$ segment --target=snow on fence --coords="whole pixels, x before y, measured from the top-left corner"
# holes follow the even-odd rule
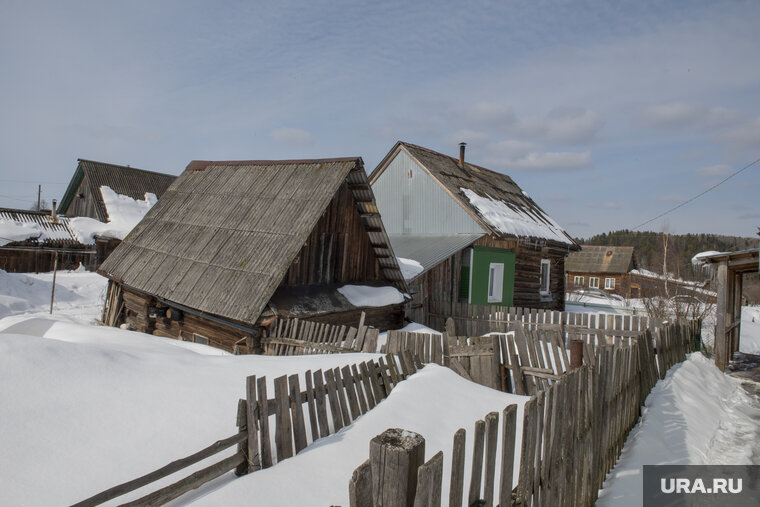
[[[447,504],[453,507],[464,505],[593,505],[606,475],[614,466],[629,432],[636,423],[645,399],[657,381],[672,365],[685,359],[685,354],[693,350],[692,328],[676,324],[665,327],[657,344],[657,358],[649,330],[627,342],[596,347],[593,365],[585,364],[570,370],[534,394],[524,407],[522,425],[516,423],[516,405],[507,406],[502,413],[492,412],[476,422],[470,456],[472,465],[468,490],[464,491],[465,477],[466,430],[462,428],[454,434]],[[370,458],[357,468],[349,482],[350,506],[355,507],[390,505],[439,506],[442,499],[443,457],[440,451],[424,464],[424,437],[405,430],[391,428],[370,442]],[[519,452],[519,466],[515,471],[515,452]],[[390,459],[394,459],[392,468],[387,465]]]
[[[388,396],[394,387],[421,368],[422,363],[405,350],[401,354],[344,367],[305,373],[305,391],[301,390],[299,375],[284,375],[274,379],[274,398],[268,398],[266,377],[249,376],[246,380],[246,399],[239,399],[237,417],[238,433],[218,441],[204,449],[136,479],[123,483],[77,503],[74,507],[95,506],[134,491],[189,467],[237,445],[237,452],[180,480],[124,505],[162,505],[232,470],[239,476],[265,468],[293,456],[318,439],[333,434],[373,408]],[[310,434],[306,431],[306,415],[307,410]],[[274,433],[269,432],[274,417]]]
[[[358,328],[341,326],[296,319],[282,319],[275,322],[273,336],[261,338],[261,344],[266,355],[291,355],[357,352],[376,352],[379,330],[365,326],[365,313],[361,312]]]

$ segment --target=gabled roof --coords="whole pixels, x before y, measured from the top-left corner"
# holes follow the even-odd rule
[[[402,290],[407,289],[379,217],[361,158],[292,161],[231,161],[223,162],[193,161],[179,178],[101,266],[100,272],[133,288],[198,310],[242,322],[255,322],[328,205],[342,184],[347,181],[366,226],[385,278]],[[388,251],[380,259],[380,250]]]
[[[178,176],[144,170],[131,167],[82,159],[78,159],[78,165],[74,175],[59,205],[59,209],[62,214],[66,214],[69,206],[75,197],[81,182],[86,177],[91,194],[98,197],[95,204],[97,215],[97,219],[104,222],[108,221],[108,216],[100,189],[101,186],[108,186],[118,194],[126,195],[134,199],[144,199],[147,192],[153,193],[159,198]]]
[[[385,169],[400,150],[404,150],[440,184],[452,198],[458,202],[483,228],[495,236],[505,238],[531,238],[555,243],[571,249],[577,249],[577,245],[571,237],[528,196],[509,176],[466,162],[460,167],[458,159],[412,144],[399,141],[370,175],[370,181],[374,182]]]
[[[605,246],[581,245],[581,250],[570,254],[566,259],[565,264],[565,269],[567,272],[588,273],[602,273],[619,274],[626,273],[635,268],[635,264],[633,256],[634,247],[626,246]]]
[[[83,247],[69,226],[69,221],[67,217],[59,216],[54,220],[49,212],[41,211],[34,211],[5,208],[0,208],[0,223],[4,223],[5,227],[16,225],[14,238],[0,238],[0,246],[11,243],[22,244],[30,244],[50,246]]]

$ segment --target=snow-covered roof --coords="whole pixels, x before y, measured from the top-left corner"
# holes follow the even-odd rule
[[[80,244],[70,227],[68,217],[58,216],[53,220],[49,212],[42,212],[3,208],[0,208],[0,247],[12,243],[21,243],[32,242],[49,246],[74,246]]]
[[[70,226],[79,241],[85,244],[94,244],[95,236],[118,239],[124,239],[129,233],[153,206],[157,201],[156,195],[152,193],[146,193],[143,199],[134,199],[130,196],[118,194],[108,186],[101,186],[99,190],[103,196],[107,219],[106,223],[87,217],[75,217],[70,219]]]

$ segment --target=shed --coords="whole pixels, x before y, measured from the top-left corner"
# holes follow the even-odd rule
[[[34,211],[6,208],[0,208],[0,268],[8,272],[41,272],[53,270],[56,256],[58,256],[58,269],[76,269],[80,263],[88,264],[93,257],[94,249],[81,243],[71,228],[67,217],[59,216],[50,211]]]
[[[581,245],[581,250],[572,253],[567,257],[565,265],[566,282],[569,288],[579,288],[586,287],[599,289],[628,298],[639,297],[640,287],[639,283],[632,283],[629,275],[630,271],[637,268],[634,256],[634,247],[628,246],[613,246]]]
[[[732,358],[734,353],[739,350],[741,315],[741,299],[743,284],[743,275],[749,273],[756,273],[760,270],[759,249],[750,249],[742,251],[719,253],[707,256],[701,256],[700,261],[714,265],[717,281],[717,308],[715,338],[715,362],[717,367],[723,371]]]
[[[135,199],[144,199],[146,193],[151,193],[160,198],[178,176],[140,169],[132,167],[82,159],[78,159],[78,164],[74,174],[61,200],[59,207],[59,213],[71,217],[85,216],[104,222],[108,222],[108,215],[103,196],[100,190],[102,186],[107,186],[118,194],[125,195]]]
[[[384,228],[360,157],[313,160],[192,162],[98,270],[111,280],[105,318],[111,324],[126,323],[130,328],[181,339],[199,341],[229,350],[244,342],[251,352],[274,317],[296,317],[338,324],[358,322],[360,311],[365,310],[368,323],[385,329],[402,325],[403,299],[380,307],[356,307],[339,291],[344,285],[391,286],[400,291],[407,290]]]
[[[568,253],[579,248],[575,241],[508,176],[464,161],[464,142],[460,146],[459,159],[399,140],[369,177],[395,253],[401,258],[417,261],[422,265],[422,271],[410,280],[410,288],[414,294],[413,319],[424,319],[426,301],[436,300],[454,304],[459,302],[555,309],[564,309],[564,260]]]

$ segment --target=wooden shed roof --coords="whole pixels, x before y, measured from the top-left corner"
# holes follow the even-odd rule
[[[634,247],[628,246],[606,246],[582,245],[581,250],[570,254],[566,259],[565,264],[565,269],[567,272],[588,273],[615,273],[619,274],[626,273],[635,268],[633,255]]]
[[[84,247],[70,227],[68,218],[64,216],[57,216],[54,220],[49,211],[35,211],[6,208],[0,208],[0,222],[6,222],[22,224],[29,227],[30,234],[27,238],[10,241],[0,237],[0,244],[29,244],[64,247]]]
[[[292,161],[236,161],[222,162],[194,161],[103,264],[99,272],[138,290],[208,313],[247,323],[255,322],[338,189],[346,180],[353,189],[359,210],[365,218],[372,243],[377,248],[391,248],[378,214],[370,212],[375,205],[361,158]],[[390,255],[380,261],[382,270],[387,280],[403,290],[406,286],[394,256]]]
[[[144,199],[147,192],[153,193],[160,198],[177,176],[119,165],[82,159],[78,159],[77,168],[59,206],[60,213],[65,214],[76,194],[81,182],[86,178],[87,184],[92,195],[98,196],[95,204],[98,220],[105,222],[108,220],[108,215],[100,188],[102,186],[107,186],[119,194],[128,196],[134,199]]]
[[[388,165],[399,149],[403,149],[416,161],[482,226],[493,235],[504,238],[533,238],[559,244],[573,250],[579,249],[575,241],[518,186],[508,175],[466,162],[460,167],[458,159],[417,145],[399,141],[372,173],[369,180],[374,182]]]

